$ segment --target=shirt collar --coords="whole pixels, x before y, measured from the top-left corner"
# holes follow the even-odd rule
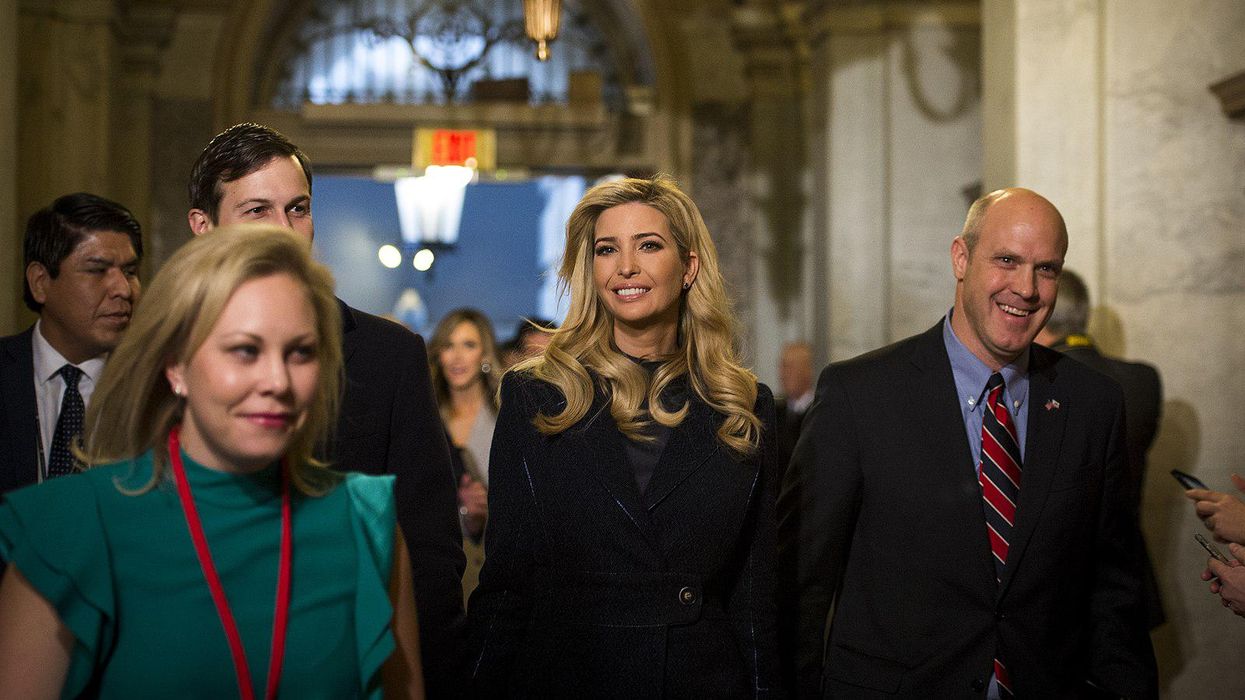
[[[39,386],[43,386],[53,379],[65,364],[72,364],[52,346],[42,334],[41,319],[36,322],[34,331],[32,335],[33,340],[32,347],[35,376]],[[76,365],[89,379],[93,385],[97,382],[106,362],[107,354],[103,354]]]
[[[966,347],[955,334],[951,326],[952,308],[944,318],[943,339],[949,357],[960,402],[967,402],[970,411],[974,411],[984,398],[986,385],[993,371]],[[1030,358],[1030,352],[1023,352],[1012,362],[1002,367],[999,371],[1003,376],[1006,389],[1005,393],[1011,402],[1010,410],[1017,415],[1026,402],[1028,390],[1028,369]]]
[[[788,409],[794,413],[805,413],[811,404],[814,397],[814,392],[811,388],[800,396],[788,399]]]

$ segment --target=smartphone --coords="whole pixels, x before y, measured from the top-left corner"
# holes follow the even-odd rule
[[[1195,538],[1200,545],[1215,559],[1227,565],[1231,565],[1231,561],[1212,543],[1199,533],[1196,533]]]
[[[1200,479],[1182,471],[1177,469],[1172,469],[1170,473],[1185,489],[1200,489],[1209,490],[1209,487],[1204,484]]]

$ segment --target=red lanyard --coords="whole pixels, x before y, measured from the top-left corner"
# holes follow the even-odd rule
[[[168,447],[181,504],[203,573],[229,644],[242,700],[254,700],[253,687],[243,645],[231,610],[214,564],[180,456],[179,426],[170,429]],[[270,659],[265,697],[270,700],[276,697],[283,661],[290,595],[291,563],[291,517],[288,461],[283,459],[281,467],[282,492],[280,557]]]

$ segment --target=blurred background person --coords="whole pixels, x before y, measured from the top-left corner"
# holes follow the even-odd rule
[[[1157,370],[1149,364],[1125,361],[1104,355],[1098,350],[1088,332],[1089,315],[1092,307],[1087,284],[1073,271],[1064,267],[1058,279],[1058,302],[1035,342],[1056,350],[1116,380],[1123,390],[1125,406],[1125,440],[1129,460],[1128,483],[1125,491],[1132,513],[1140,520],[1140,516],[1148,454],[1157,434],[1163,401],[1162,384]],[[1149,628],[1154,629],[1166,620],[1154,570],[1143,538],[1140,556],[1143,572],[1143,596]]]
[[[783,394],[776,402],[779,464],[786,466],[789,462],[800,432],[804,417],[814,397],[813,353],[810,343],[800,341],[785,344],[780,355],[779,378]]]
[[[482,540],[488,515],[487,494],[490,450],[497,416],[498,384],[497,358],[492,325],[482,312],[471,308],[460,308],[449,313],[438,324],[431,339],[430,372],[438,407],[448,435],[459,485],[458,494],[467,566],[463,578],[464,597],[469,596],[477,583],[484,556]]]
[[[548,344],[552,331],[557,329],[558,325],[551,320],[540,318],[523,318],[517,326],[513,338],[505,343],[501,349],[500,353],[503,366],[503,372],[521,361],[540,354]]]
[[[780,470],[775,462],[772,396],[737,360],[735,326],[712,239],[693,201],[668,178],[615,180],[592,188],[571,214],[560,278],[571,299],[567,319],[543,353],[520,364],[505,376],[490,469],[490,519],[485,565],[469,608],[474,694],[487,697],[751,697],[779,695],[774,591],[775,545],[774,497]]]
[[[311,259],[308,243],[276,227],[228,228],[187,244],[167,262],[103,373],[85,422],[87,471],[8,494],[0,506],[0,549],[11,564],[0,587],[0,685],[7,697],[260,697],[359,697],[386,694],[423,698],[417,629],[408,558],[396,525],[391,477],[336,474],[312,456],[336,417],[341,375],[340,318],[329,271]]]

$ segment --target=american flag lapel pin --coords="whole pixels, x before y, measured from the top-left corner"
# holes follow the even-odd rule
[[[1060,408],[1060,404],[1057,400],[1053,399],[1049,399],[1044,406],[1047,411],[1051,411],[1056,410]]]

